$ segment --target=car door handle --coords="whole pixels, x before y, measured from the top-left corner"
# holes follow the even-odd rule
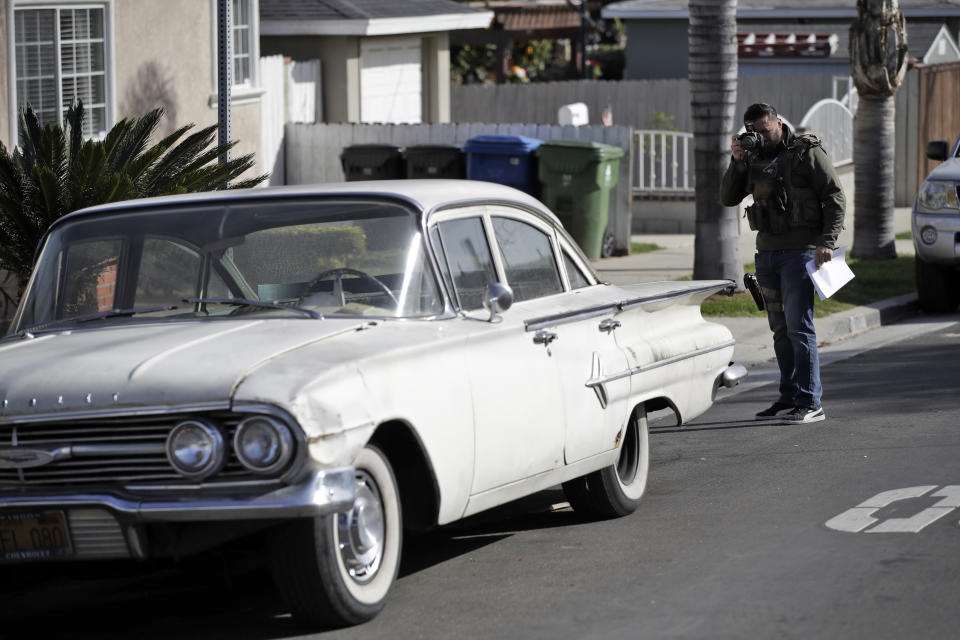
[[[602,332],[611,332],[616,329],[622,326],[620,321],[613,319],[608,318],[603,320],[599,324],[599,330]]]
[[[536,332],[532,341],[536,344],[548,345],[552,342],[558,339],[558,335],[555,333],[541,330]]]

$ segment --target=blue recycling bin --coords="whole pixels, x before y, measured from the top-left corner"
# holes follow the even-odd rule
[[[467,157],[467,179],[487,181],[506,185],[519,189],[535,197],[539,196],[540,189],[535,151],[542,143],[542,140],[520,136],[494,135],[480,135],[468,140],[463,149]]]

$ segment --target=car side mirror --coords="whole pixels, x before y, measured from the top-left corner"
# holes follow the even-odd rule
[[[949,149],[947,141],[943,140],[935,140],[927,143],[926,148],[926,157],[933,160],[943,161],[947,159]]]
[[[507,310],[512,306],[513,300],[513,293],[510,287],[501,283],[496,282],[488,285],[485,290],[483,302],[484,308],[490,312],[489,322],[495,322],[498,318],[498,314]]]

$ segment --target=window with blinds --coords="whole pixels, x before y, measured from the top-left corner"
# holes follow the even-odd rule
[[[19,107],[30,104],[42,122],[62,122],[67,109],[81,99],[86,111],[83,134],[88,137],[104,136],[107,128],[106,89],[106,69],[104,11],[102,7],[86,8],[53,7],[55,8],[16,9],[14,13],[15,35],[15,61],[17,102]]]
[[[233,86],[251,84],[251,27],[250,4],[249,0],[233,0],[232,14],[233,22],[232,42],[233,46],[232,58],[233,62]]]

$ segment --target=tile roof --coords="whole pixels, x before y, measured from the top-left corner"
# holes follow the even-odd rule
[[[783,32],[741,32],[737,34],[738,44],[738,56],[743,57],[805,57],[828,58],[838,49],[838,35],[829,33]]]
[[[756,39],[767,38],[771,34],[777,34],[782,37],[793,33],[798,40],[813,34],[820,38],[832,36],[836,36],[836,44],[831,49],[830,58],[845,59],[849,57],[849,24],[809,23],[755,23],[740,21],[738,25],[739,31],[738,35],[739,55],[745,58],[755,58],[768,57],[769,53],[744,52],[742,42],[747,33],[754,33]],[[940,30],[942,24],[938,22],[915,22],[906,20],[908,55],[919,60],[926,54]],[[790,55],[797,56],[804,54],[792,53]],[[807,56],[816,55],[808,52]]]
[[[544,5],[526,8],[508,9],[495,8],[495,21],[503,31],[534,31],[556,29],[576,29],[580,27],[581,19],[579,13],[564,5]]]

